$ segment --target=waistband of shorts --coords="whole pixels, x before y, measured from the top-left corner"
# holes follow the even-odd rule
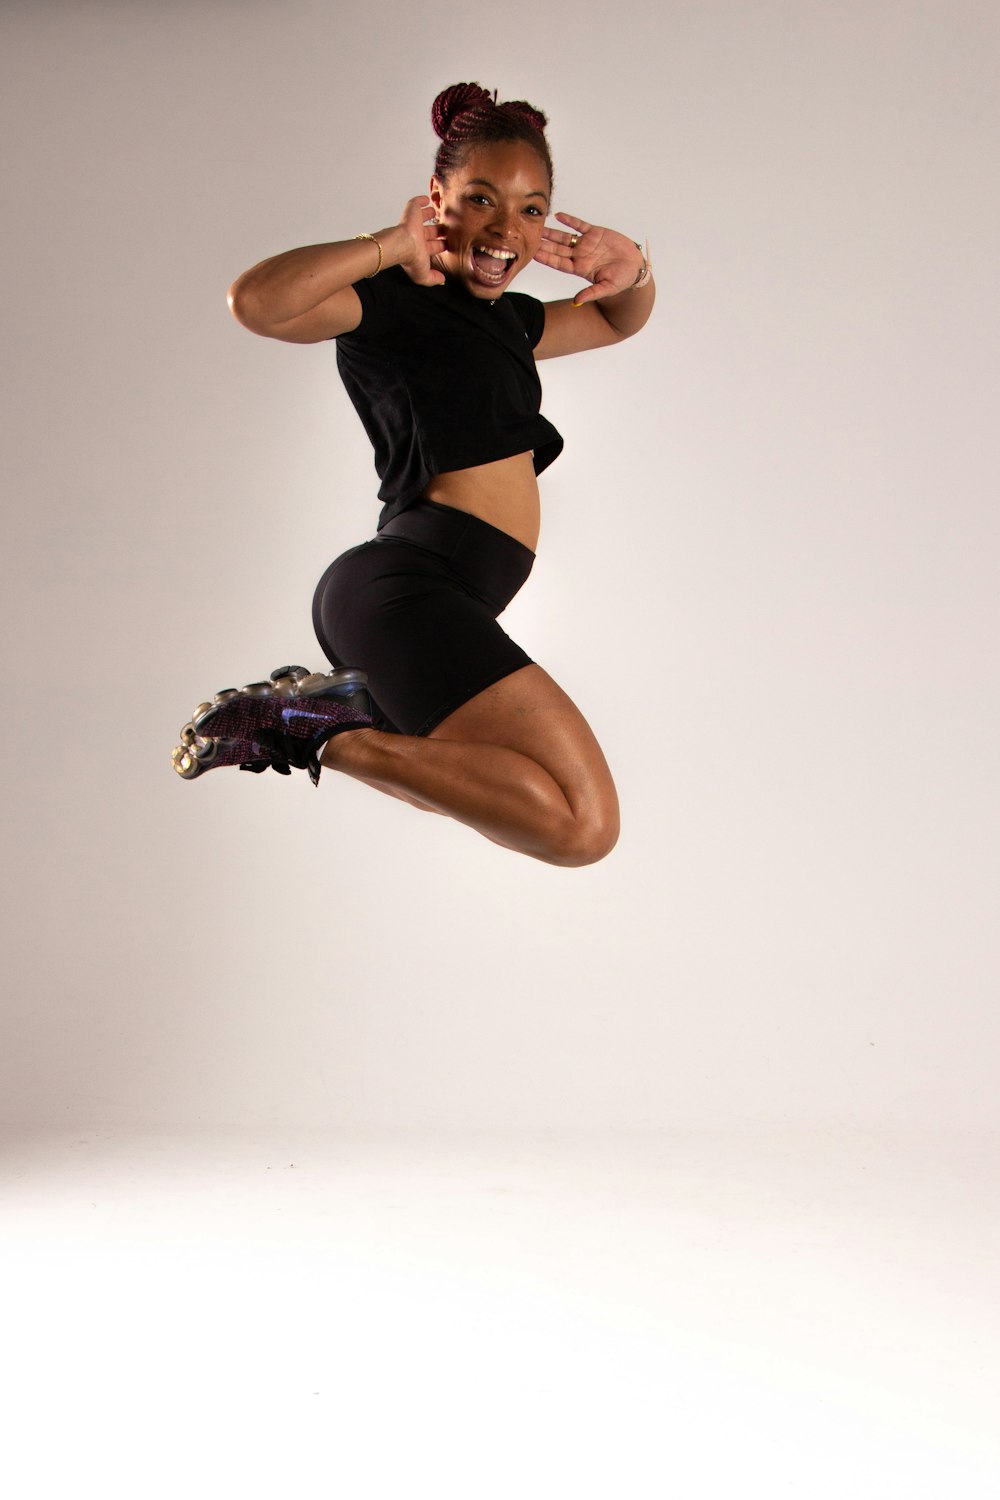
[[[526,577],[535,559],[535,553],[514,537],[473,514],[426,499],[419,499],[386,523],[378,533],[378,538],[405,540],[425,548],[460,567],[496,566],[516,572],[523,569]]]

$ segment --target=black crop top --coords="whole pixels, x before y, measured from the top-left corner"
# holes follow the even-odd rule
[[[337,338],[337,363],[343,382],[372,442],[383,507],[378,528],[423,495],[432,476],[532,451],[536,475],[559,455],[564,440],[540,412],[541,388],[533,353],[544,328],[544,304],[529,295],[507,292],[493,303],[473,297],[457,279],[435,287],[417,286],[399,266],[354,284],[363,309],[359,328]]]

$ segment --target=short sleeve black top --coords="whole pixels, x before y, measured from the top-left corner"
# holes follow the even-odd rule
[[[359,328],[337,338],[337,365],[346,388],[373,445],[383,507],[379,527],[422,496],[431,477],[530,451],[538,474],[560,454],[564,440],[540,413],[541,389],[533,352],[544,330],[544,304],[529,295],[507,292],[493,303],[473,297],[457,279],[436,287],[416,286],[399,266],[354,284],[363,309]]]

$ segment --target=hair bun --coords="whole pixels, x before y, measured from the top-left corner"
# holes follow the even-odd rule
[[[522,118],[533,128],[543,135],[548,122],[547,115],[526,101],[519,100],[517,101],[505,101],[501,107],[505,110]]]
[[[459,83],[443,90],[436,98],[432,107],[431,118],[433,127],[439,138],[445,138],[457,116],[470,110],[487,105],[492,105],[495,101],[494,95],[484,89],[477,83]]]
[[[468,160],[469,152],[479,147],[523,142],[539,156],[547,171],[550,188],[553,180],[551,153],[544,132],[548,120],[544,113],[524,100],[499,102],[495,90],[492,94],[476,83],[459,83],[440,92],[434,101],[431,113],[433,127],[440,140],[434,167],[434,176],[443,183]]]

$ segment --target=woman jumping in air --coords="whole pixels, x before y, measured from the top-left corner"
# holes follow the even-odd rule
[[[377,536],[337,558],[320,581],[314,600],[315,633],[335,670],[316,675],[294,666],[275,669],[268,681],[223,691],[197,709],[172,757],[176,771],[188,780],[218,766],[307,770],[315,783],[322,767],[340,771],[416,806],[448,815],[505,847],[563,867],[594,863],[613,849],[619,830],[617,791],[589,724],[559,686],[496,623],[531,571],[541,521],[537,475],[559,455],[563,439],[540,413],[541,389],[534,361],[612,345],[642,329],[655,297],[648,255],[626,235],[559,213],[565,231],[546,227],[553,176],[543,114],[523,101],[501,103],[476,84],[458,84],[438,95],[431,116],[441,142],[428,196],[410,199],[397,225],[343,241],[295,249],[263,261],[240,276],[230,290],[231,311],[247,329],[267,337],[303,344],[335,339],[339,371],[373,446],[383,505]],[[589,282],[573,298],[545,303],[510,290],[515,277],[534,260]]]

